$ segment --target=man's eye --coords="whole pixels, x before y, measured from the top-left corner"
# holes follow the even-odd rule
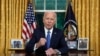
[[[45,18],[48,19],[50,18]]]

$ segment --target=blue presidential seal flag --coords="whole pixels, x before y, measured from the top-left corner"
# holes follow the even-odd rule
[[[77,24],[75,18],[75,16],[73,12],[71,4],[69,2],[68,7],[65,19],[64,30],[64,35],[67,39],[68,40],[76,40],[78,35]]]

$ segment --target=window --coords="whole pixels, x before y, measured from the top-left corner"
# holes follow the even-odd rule
[[[37,22],[38,25],[41,26],[43,25],[42,19],[43,17],[43,13],[46,11],[53,11],[57,13],[57,21],[55,26],[58,28],[62,29],[63,28],[65,15],[66,9],[67,5],[66,7],[67,3],[67,0],[34,0],[35,4],[34,2],[35,6],[35,10],[33,11],[35,11],[35,15]]]

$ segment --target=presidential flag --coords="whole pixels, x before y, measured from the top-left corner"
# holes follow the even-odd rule
[[[23,23],[22,32],[22,39],[25,40],[32,38],[32,34],[34,33],[34,29],[36,28],[36,24],[35,20],[36,22],[35,17],[33,10],[32,3],[29,3],[27,7],[27,8],[24,19]]]
[[[75,18],[75,16],[73,12],[71,4],[69,2],[66,15],[65,19],[64,30],[64,35],[67,39],[68,40],[76,40],[78,35],[77,24]]]

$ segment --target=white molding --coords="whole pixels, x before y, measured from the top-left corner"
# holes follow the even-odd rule
[[[46,0],[44,0],[44,11],[46,8]]]
[[[51,12],[49,11],[54,12],[66,12],[66,10],[34,10],[34,12]]]
[[[57,10],[57,0],[55,2],[55,10]]]

